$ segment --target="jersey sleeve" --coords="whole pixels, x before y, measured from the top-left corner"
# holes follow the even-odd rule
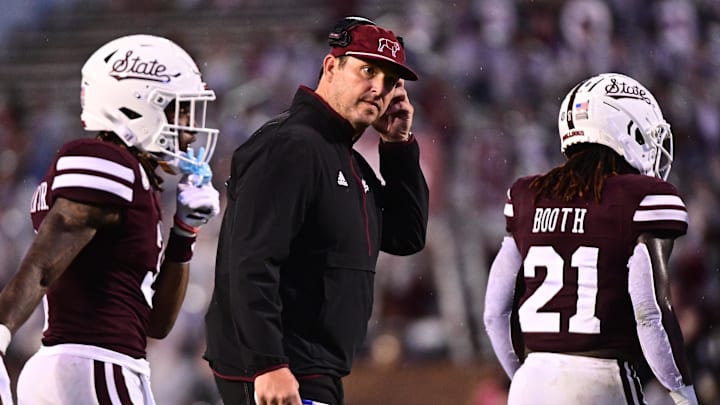
[[[532,203],[533,195],[529,188],[529,185],[535,177],[524,177],[516,179],[514,183],[508,189],[506,195],[506,202],[503,211],[506,222],[506,230],[508,234],[514,234],[518,225],[517,224],[516,213],[521,213],[523,209],[527,208],[527,205]]]
[[[133,202],[135,189],[134,185],[141,173],[138,161],[135,166],[125,153],[115,145],[98,141],[96,142],[86,142],[70,143],[61,149],[56,160],[50,187],[52,191],[53,200],[62,197],[78,202],[98,205],[124,207],[129,205]]]
[[[506,194],[506,201],[504,206],[503,213],[505,217],[506,225],[506,231],[511,234],[513,229],[514,219],[514,208],[512,200],[511,193],[512,188],[508,188]]]
[[[653,183],[641,199],[634,212],[632,218],[632,227],[637,234],[646,233],[651,233],[668,234],[674,237],[678,237],[683,235],[687,232],[688,220],[688,214],[684,202],[673,185],[667,182],[661,181]]]

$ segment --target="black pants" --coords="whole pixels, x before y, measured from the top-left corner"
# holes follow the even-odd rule
[[[300,385],[299,393],[302,399],[312,400],[331,405],[344,405],[344,393],[341,379],[337,377],[333,377],[322,375],[296,377]],[[221,397],[225,405],[255,405],[254,398],[254,383],[250,382],[226,380],[215,376],[215,380]]]

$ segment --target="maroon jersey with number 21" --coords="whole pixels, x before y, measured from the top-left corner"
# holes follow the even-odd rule
[[[628,290],[628,262],[639,235],[646,232],[675,237],[685,234],[687,227],[687,213],[683,202],[672,184],[649,176],[628,174],[611,176],[606,180],[600,203],[585,199],[563,202],[548,198],[536,198],[536,193],[528,188],[535,176],[518,179],[510,189],[505,211],[507,230],[514,238],[523,259],[523,266],[519,275],[521,280],[516,296],[520,325],[527,348],[532,351],[557,352],[607,351],[628,358],[637,358],[641,356],[632,306]]]

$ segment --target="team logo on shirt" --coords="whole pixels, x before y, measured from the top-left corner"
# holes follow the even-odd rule
[[[345,187],[349,187],[349,185],[342,171],[338,171],[337,182],[338,185]]]
[[[349,184],[346,178],[341,170],[338,171],[337,180],[337,184],[340,186],[345,187],[349,187]],[[369,192],[369,187],[365,179],[361,179],[362,186],[365,193]]]

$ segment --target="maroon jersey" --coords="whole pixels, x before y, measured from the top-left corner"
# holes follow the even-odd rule
[[[606,180],[600,204],[590,200],[580,199],[568,203],[547,198],[536,199],[536,193],[528,188],[534,177],[521,178],[512,185],[505,210],[507,229],[513,236],[523,258],[519,287],[516,296],[517,309],[525,344],[531,351],[559,352],[606,351],[623,357],[636,358],[640,356],[640,348],[637,336],[633,310],[628,290],[628,262],[639,234],[649,232],[676,237],[685,233],[687,228],[687,213],[683,202],[671,184],[648,176],[630,174],[613,176]]]
[[[51,285],[47,293],[47,328],[44,332],[42,342],[47,346],[63,343],[72,343],[92,345],[116,351],[137,358],[145,358],[146,336],[150,307],[142,288],[146,277],[149,281],[157,268],[162,242],[160,227],[161,213],[159,192],[152,187],[147,175],[137,158],[125,148],[108,142],[84,139],[67,143],[61,148],[33,197],[31,208],[32,223],[36,231],[58,197],[82,203],[120,208],[123,219],[118,226],[101,228],[90,242],[79,254],[58,280]]]

